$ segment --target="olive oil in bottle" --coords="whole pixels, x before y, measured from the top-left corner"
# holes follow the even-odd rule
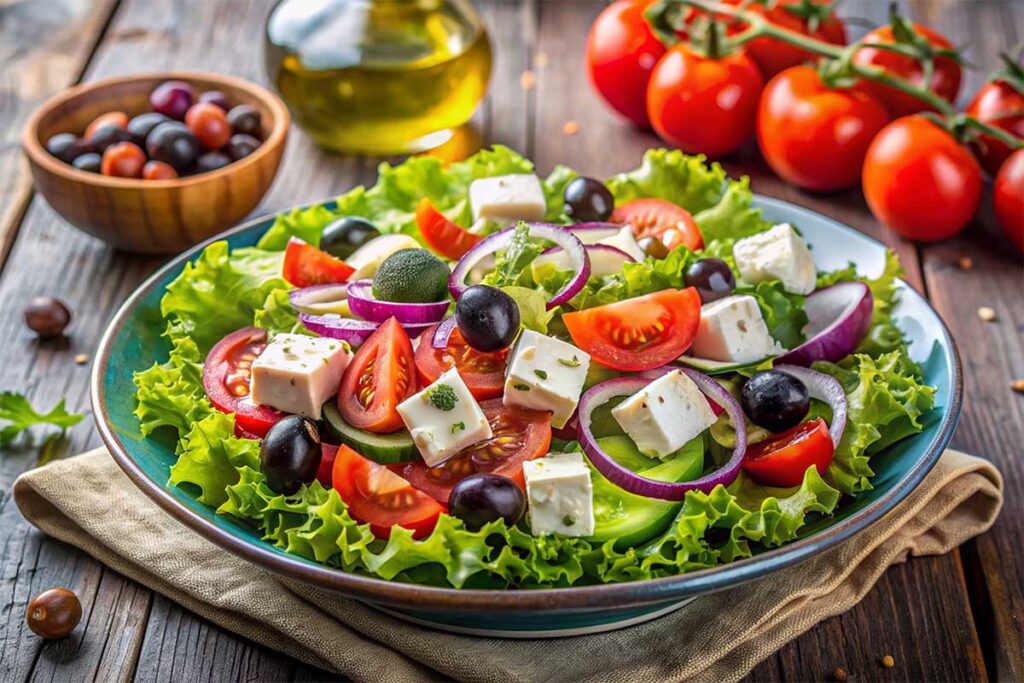
[[[267,21],[265,55],[269,78],[288,105],[296,122],[319,144],[331,150],[379,155],[418,152],[446,142],[457,128],[467,122],[483,98],[490,75],[491,55],[487,34],[468,0],[281,0]]]

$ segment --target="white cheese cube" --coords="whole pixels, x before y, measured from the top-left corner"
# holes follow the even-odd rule
[[[612,236],[601,240],[597,243],[608,245],[619,249],[630,256],[638,262],[642,262],[646,257],[646,253],[639,246],[634,234],[631,226],[625,225],[619,232]]]
[[[770,335],[757,301],[750,295],[734,295],[703,305],[697,334],[690,349],[691,354],[695,357],[724,362],[749,363],[782,353],[784,349]]]
[[[278,334],[251,364],[251,398],[254,403],[274,408],[283,412],[319,419],[323,403],[338,392],[341,378],[352,356],[346,345],[337,340],[292,334]]]
[[[676,370],[663,375],[612,409],[611,414],[642,453],[651,457],[664,457],[674,452],[715,423],[716,418],[707,400],[695,383],[680,371]]]
[[[528,504],[528,521],[533,534],[538,535],[555,533],[567,536],[591,536],[594,530],[593,495],[590,471],[579,452],[578,453],[549,454],[545,457],[523,463],[523,470],[526,483]]]
[[[440,376],[435,382],[397,406],[397,410],[426,464],[431,467],[441,464],[468,446],[494,436],[484,413],[456,370],[452,368]]]
[[[806,244],[789,224],[778,224],[768,231],[737,241],[733,249],[733,255],[742,279],[748,283],[755,284],[765,280],[780,279],[786,292],[806,295],[814,291],[816,282],[816,267],[812,256]]]
[[[513,350],[507,366],[503,400],[504,405],[552,412],[551,425],[559,429],[566,424],[575,410],[580,397],[590,364],[590,355],[574,346],[560,340],[529,330],[523,330]]]
[[[546,213],[546,201],[539,178],[534,174],[515,174],[496,177],[479,179],[472,182],[469,189],[470,203],[474,220],[486,219],[500,224],[505,227],[519,220],[530,221],[542,220]]]

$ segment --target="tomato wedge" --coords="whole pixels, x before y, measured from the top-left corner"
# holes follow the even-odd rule
[[[800,485],[808,468],[814,465],[819,473],[823,475],[833,459],[834,447],[825,421],[820,418],[799,425],[768,440],[753,445],[748,448],[742,464],[742,469],[759,482],[768,486],[791,487]]]
[[[323,284],[340,284],[345,282],[356,270],[343,261],[293,236],[287,245],[283,263],[282,276],[289,283],[298,288],[302,288]]]
[[[656,368],[678,358],[692,343],[699,326],[701,300],[696,288],[691,287],[681,290],[663,290],[639,297],[563,315],[563,321],[574,342],[603,366],[624,371],[640,371]]]
[[[267,331],[253,327],[246,327],[227,335],[212,348],[203,366],[202,379],[205,392],[214,407],[223,412],[235,414],[235,433],[243,438],[262,438],[273,425],[286,415],[272,408],[254,404],[250,398],[251,364],[267,345]]]
[[[483,239],[456,224],[435,208],[430,199],[425,197],[416,206],[416,216],[417,226],[422,237],[432,252],[451,260],[457,260]]]
[[[416,391],[416,380],[414,374],[414,359],[411,340],[393,316],[380,326],[358,350],[343,375],[338,396],[338,407],[345,421],[354,427],[376,433],[390,433],[402,429],[403,425],[396,406]]]
[[[422,385],[431,384],[444,372],[454,366],[474,397],[479,400],[485,400],[502,396],[508,349],[487,353],[478,351],[466,344],[461,334],[457,328],[452,331],[448,344],[444,349],[432,348],[431,341],[437,326],[433,326],[421,335],[415,355],[415,363],[418,376]]]
[[[478,473],[490,473],[508,477],[525,489],[522,463],[546,455],[551,441],[550,413],[502,405],[501,399],[491,399],[480,404],[492,428],[493,437],[468,447],[437,467],[429,467],[421,461],[391,467],[404,476],[414,488],[445,504],[453,487],[467,476]]]
[[[627,223],[631,225],[634,235],[638,240],[645,237],[653,237],[661,240],[670,251],[679,246],[685,246],[692,251],[696,251],[704,247],[704,241],[697,223],[688,211],[670,202],[654,198],[645,198],[629,201],[615,208],[610,219],[614,223]]]
[[[374,535],[383,539],[389,538],[393,526],[400,526],[412,530],[414,538],[423,538],[432,532],[439,516],[446,508],[427,495],[411,486],[408,481],[386,467],[363,457],[345,444],[338,448],[333,467],[333,486],[347,505],[351,515],[360,522],[368,523]]]
[[[316,477],[319,482],[326,488],[331,488],[333,484],[333,473],[334,465],[339,447],[331,444],[321,443],[322,454]]]

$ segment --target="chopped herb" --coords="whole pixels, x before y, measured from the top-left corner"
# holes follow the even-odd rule
[[[329,361],[327,358],[323,358],[322,361],[324,365],[329,365]]]
[[[534,372],[540,379],[545,380],[548,378],[548,374],[545,370],[535,369]]]
[[[573,526],[576,522],[575,518],[570,515],[565,515],[562,520],[564,526],[569,527]]]
[[[513,385],[514,390],[523,391],[530,391],[530,387],[524,384],[517,384]]]
[[[459,431],[466,430],[465,422],[459,422],[452,424],[451,429],[451,433],[454,434]]]
[[[575,354],[571,360],[560,358],[558,359],[559,363],[567,367],[580,367],[580,362]]]
[[[453,388],[449,385],[445,384],[439,384],[429,388],[426,393],[426,397],[435,408],[447,412],[453,410],[458,399]]]
[[[285,346],[283,349],[284,352],[289,354],[292,353],[291,347],[289,346]]]
[[[0,432],[0,446],[4,446],[10,443],[23,431],[36,424],[49,424],[65,429],[75,425],[82,420],[84,416],[79,414],[69,414],[66,410],[62,399],[49,413],[43,414],[34,409],[25,396],[12,392],[1,392],[0,397],[0,421],[10,422]]]

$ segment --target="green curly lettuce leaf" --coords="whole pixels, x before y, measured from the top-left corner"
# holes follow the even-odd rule
[[[139,419],[141,432],[144,437],[161,427],[173,427],[180,436],[188,432],[195,423],[212,413],[213,409],[206,397],[202,382],[202,356],[194,340],[187,336],[172,337],[172,346],[168,361],[162,364],[155,364],[148,369],[134,374],[133,380],[136,387],[137,406],[134,413]]]
[[[259,442],[233,437],[234,416],[213,410],[209,415],[193,424],[180,442],[178,459],[171,469],[170,483],[176,485],[190,485],[199,488],[198,500],[208,505],[219,506],[227,500],[227,489],[239,479],[238,467],[259,468]]]
[[[834,377],[841,383],[847,396],[848,408],[847,426],[824,478],[842,492],[852,494],[871,489],[869,479],[874,475],[869,458],[896,442],[920,431],[923,427],[922,419],[935,405],[935,388],[924,384],[917,376],[917,367],[903,352],[895,351],[874,358],[866,354],[853,355],[837,363],[815,362],[812,368]]]

